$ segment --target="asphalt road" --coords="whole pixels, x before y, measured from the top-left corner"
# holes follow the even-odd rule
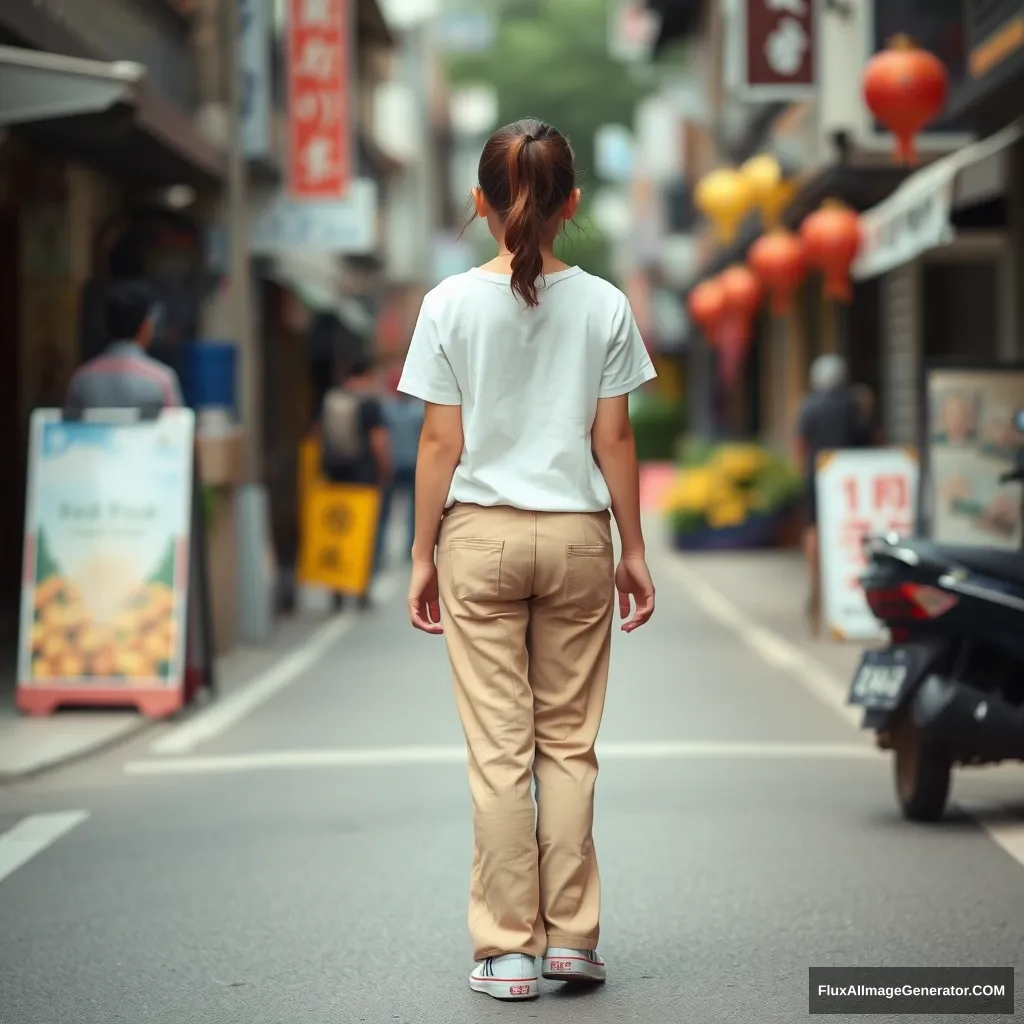
[[[1024,869],[974,819],[958,811],[937,828],[913,827],[897,819],[887,764],[827,701],[760,657],[662,570],[658,612],[647,629],[617,639],[605,725],[596,832],[604,886],[604,952],[610,977],[605,988],[576,996],[547,985],[539,1002],[504,1005],[467,990],[466,890],[470,863],[470,808],[442,642],[408,629],[398,597],[330,643],[325,655],[290,684],[260,685],[269,698],[222,718],[206,740],[176,756],[152,754],[153,735],[92,761],[0,790],[0,1021],[4,1024],[458,1024],[519,1019],[544,1022],[788,1022],[806,1016],[809,965],[1017,965],[1024,963]],[[998,771],[964,778],[958,802],[987,821],[1024,795],[1020,773]],[[26,863],[9,869],[20,848]]]

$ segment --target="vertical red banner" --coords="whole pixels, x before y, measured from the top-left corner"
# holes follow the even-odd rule
[[[351,29],[350,0],[289,0],[288,19],[288,111],[289,133],[288,182],[291,198],[301,200],[337,200],[345,195],[352,176]]]

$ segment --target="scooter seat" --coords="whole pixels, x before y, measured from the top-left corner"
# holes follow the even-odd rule
[[[915,538],[908,545],[925,561],[954,568],[958,566],[992,578],[1024,586],[1024,552],[988,549],[980,547],[941,545]]]

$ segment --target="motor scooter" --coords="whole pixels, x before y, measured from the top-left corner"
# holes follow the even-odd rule
[[[1024,758],[1024,551],[941,545],[922,539],[891,536],[866,538],[867,569],[860,578],[870,611],[888,628],[889,645],[865,652],[851,684],[848,703],[863,708],[862,728],[874,730],[880,749],[893,751],[895,793],[905,819],[932,822],[942,817],[947,803],[954,766],[987,765]],[[1000,484],[1024,483],[1024,447],[1018,450],[1014,468],[1000,477]],[[1023,409],[1015,418],[1016,429],[1024,435]]]

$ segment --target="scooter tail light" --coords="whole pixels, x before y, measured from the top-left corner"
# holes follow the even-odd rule
[[[935,619],[945,614],[958,604],[958,599],[947,592],[935,587],[911,583],[903,583],[901,589],[909,600],[919,612],[914,618]]]
[[[913,583],[904,583],[894,587],[866,589],[865,596],[872,613],[883,622],[914,621],[924,621],[938,618],[957,605],[959,599],[935,587]]]

